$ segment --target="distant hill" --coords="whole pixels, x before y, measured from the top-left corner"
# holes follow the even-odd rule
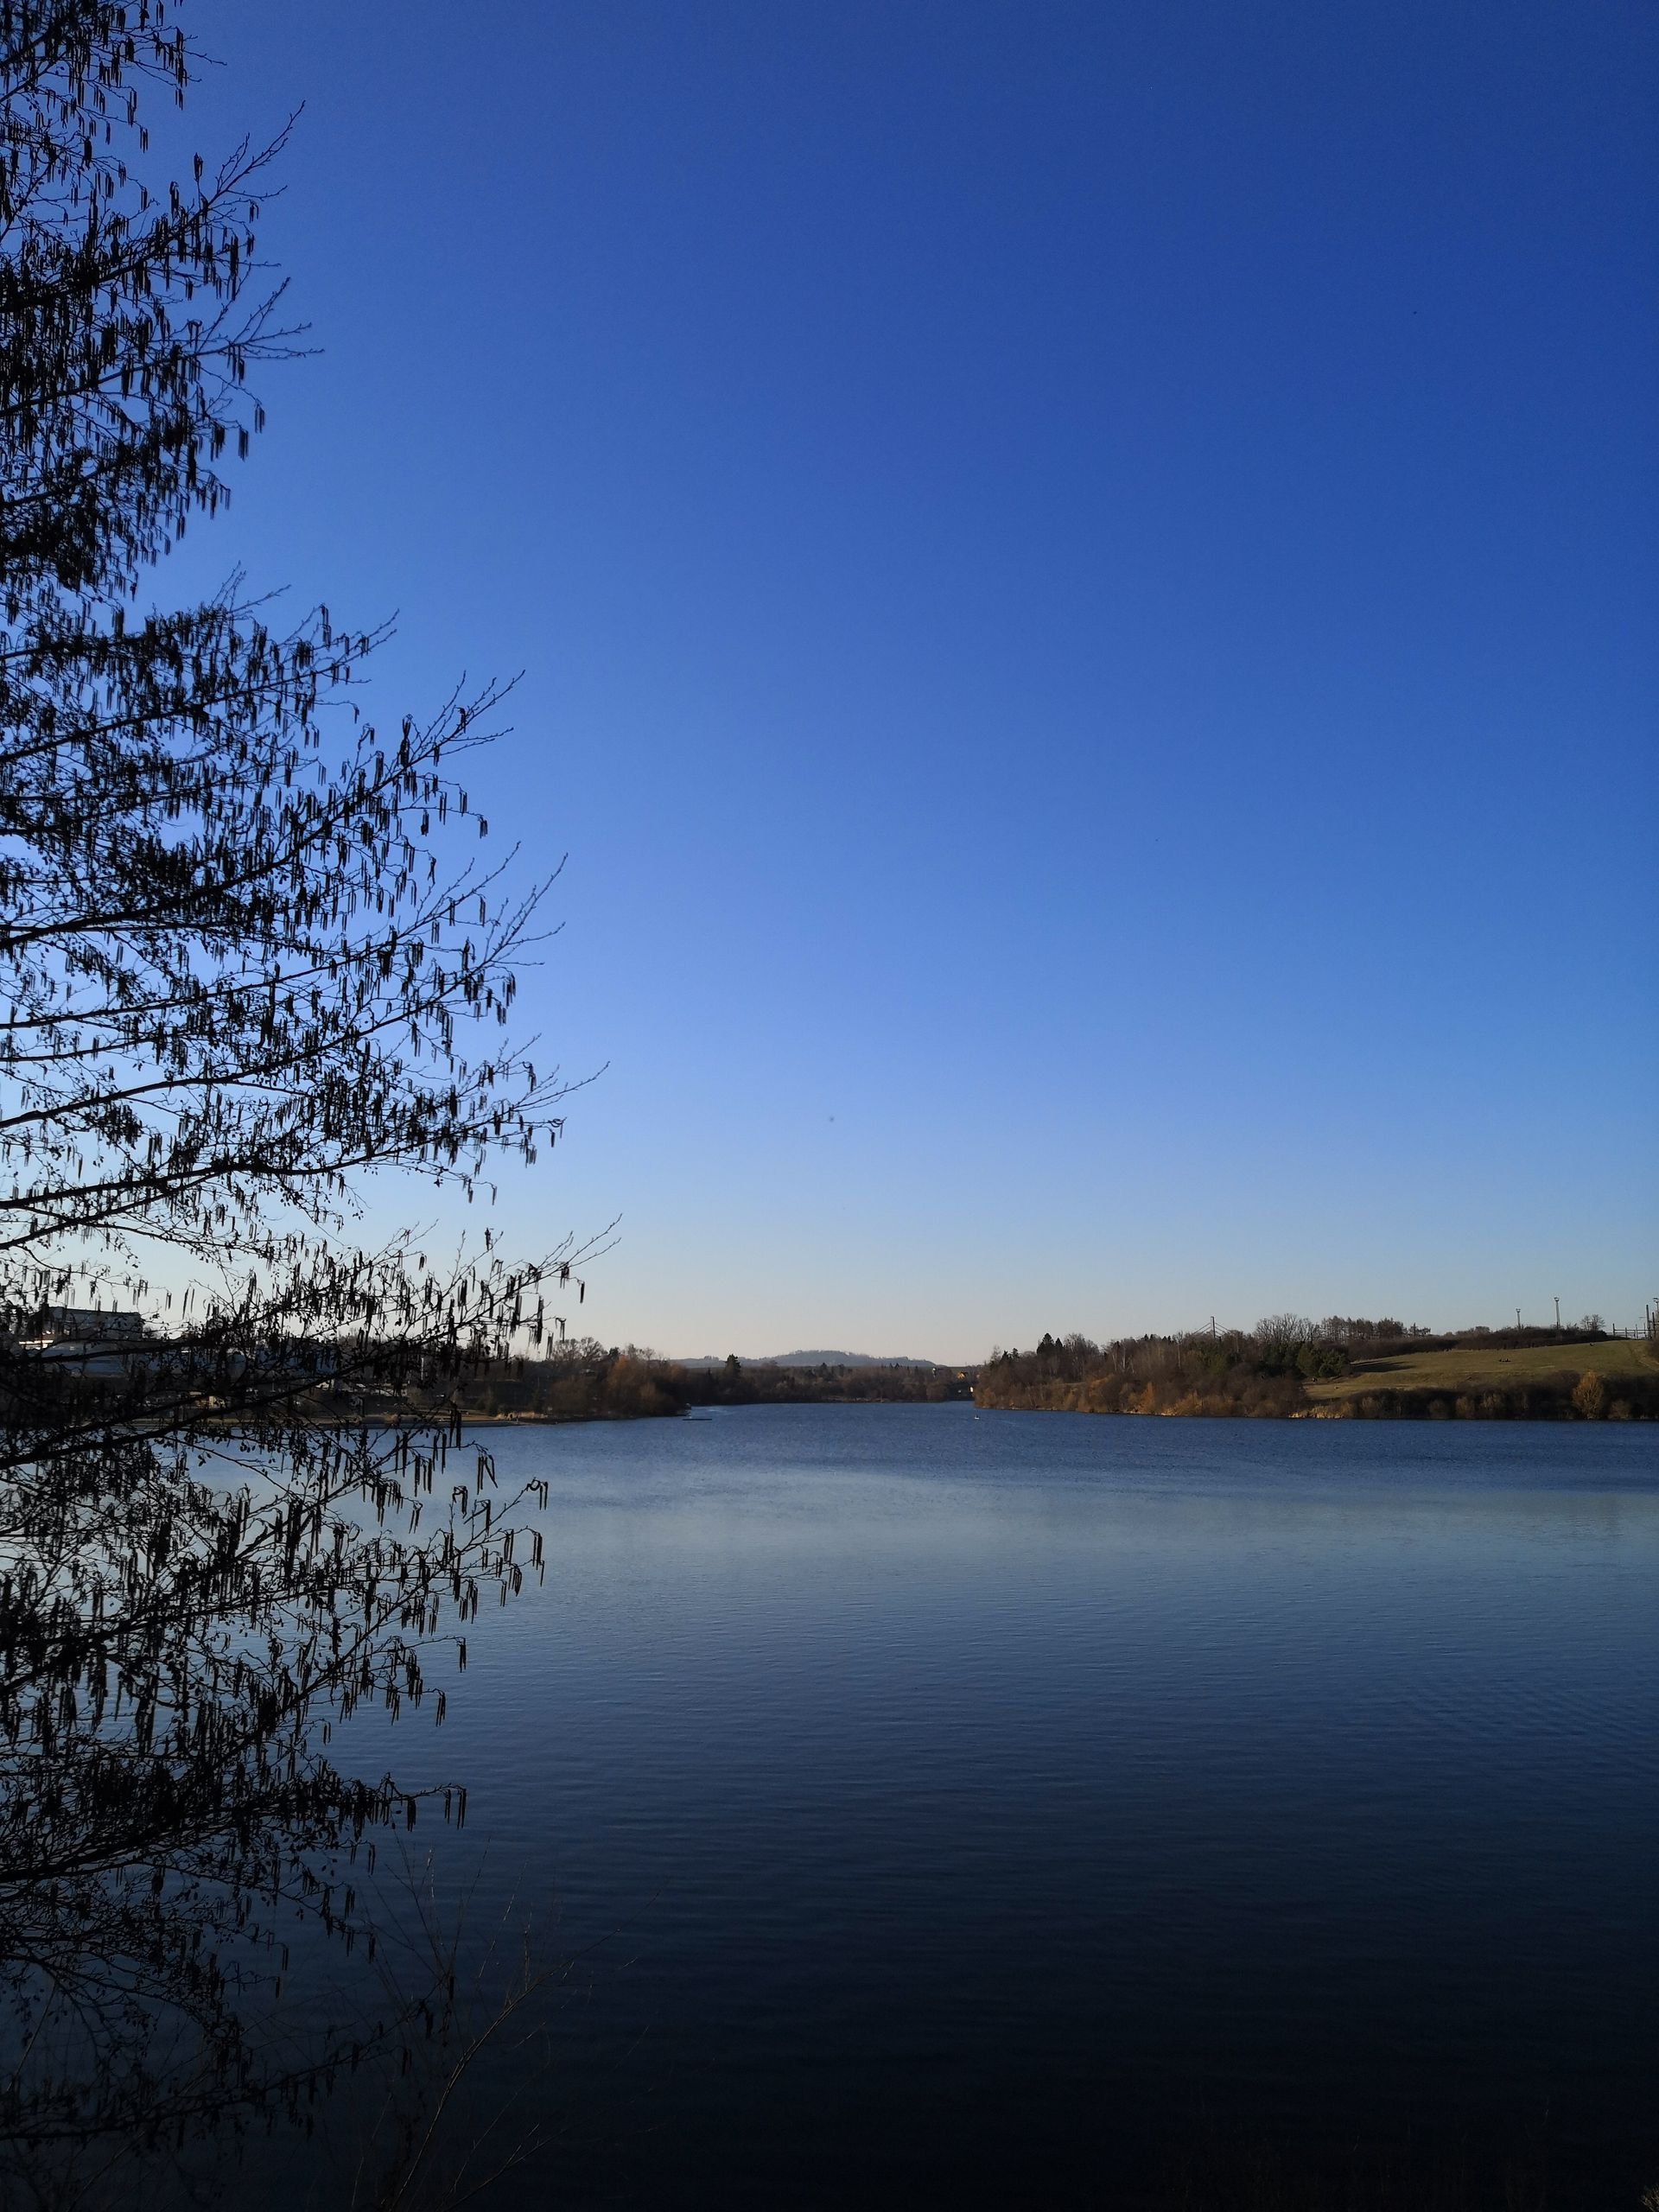
[[[879,1356],[835,1350],[798,1350],[779,1355],[760,1356],[739,1355],[741,1364],[791,1368],[903,1366],[930,1371],[938,1363],[930,1360],[903,1356]],[[723,1365],[725,1355],[706,1355],[681,1360],[678,1363],[690,1370]]]

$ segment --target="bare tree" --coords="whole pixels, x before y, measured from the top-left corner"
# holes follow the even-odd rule
[[[505,1599],[540,1561],[481,1451],[459,1457],[458,1392],[470,1368],[545,1328],[545,1300],[582,1254],[508,1263],[491,1236],[440,1269],[409,1233],[366,1249],[359,1233],[360,1178],[390,1170],[479,1199],[504,1154],[532,1163],[559,1134],[560,1077],[509,1036],[515,965],[538,938],[544,883],[512,893],[505,863],[486,866],[461,770],[493,725],[494,686],[381,730],[362,718],[355,691],[379,632],[343,628],[322,608],[280,632],[237,578],[205,603],[167,607],[147,595],[156,564],[228,497],[222,466],[262,425],[249,373],[294,346],[257,249],[259,190],[281,139],[175,180],[152,175],[145,101],[184,99],[196,56],[156,0],[10,0],[0,10],[0,1962],[16,2041],[0,2079],[0,2143],[37,2178],[56,2153],[174,2136],[199,2119],[284,2094],[245,2036],[234,1999],[248,1951],[292,1901],[349,1934],[354,1903],[320,1865],[416,1805],[390,1776],[359,1781],[329,1763],[328,1722],[361,1705],[422,1706],[436,1637],[464,1664],[464,1629],[488,1590]],[[80,1371],[41,1339],[55,1304],[144,1307],[166,1332]]]
[[[1289,1311],[1267,1316],[1256,1321],[1254,1335],[1261,1344],[1278,1348],[1289,1348],[1314,1340],[1319,1332],[1311,1319]]]

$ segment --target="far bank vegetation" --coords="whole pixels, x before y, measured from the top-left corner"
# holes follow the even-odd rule
[[[997,1351],[977,1373],[974,1398],[981,1408],[1227,1418],[1649,1419],[1659,1417],[1659,1360],[1651,1340],[1613,1338],[1592,1319],[1569,1329],[1471,1330],[1445,1336],[1395,1320],[1332,1316],[1319,1322],[1287,1313],[1267,1317],[1251,1330],[1205,1331],[1122,1338],[1102,1345],[1080,1334],[1046,1336],[1033,1351]]]
[[[564,1421],[666,1416],[706,1408],[805,1402],[941,1402],[970,1396],[971,1370],[898,1363],[785,1365],[728,1358],[718,1364],[689,1366],[637,1346],[608,1347],[584,1338],[553,1345],[541,1357],[497,1360],[475,1366],[454,1402],[462,1420]]]

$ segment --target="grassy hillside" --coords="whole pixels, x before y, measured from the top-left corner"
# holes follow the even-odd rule
[[[1454,1338],[1338,1319],[1317,1325],[1294,1315],[1280,1315],[1248,1332],[1122,1338],[1103,1347],[1079,1334],[1045,1338],[1032,1351],[999,1351],[977,1370],[972,1394],[985,1409],[1217,1417],[1659,1421],[1659,1360],[1650,1342],[1529,1330],[1473,1332]]]
[[[1456,1395],[1530,1389],[1567,1388],[1580,1374],[1593,1370],[1614,1392],[1621,1377],[1659,1377],[1654,1344],[1645,1339],[1539,1344],[1503,1349],[1469,1343],[1451,1349],[1421,1352],[1407,1349],[1394,1356],[1357,1363],[1351,1372],[1335,1380],[1310,1382],[1307,1395],[1317,1402],[1353,1399],[1380,1391],[1425,1391]]]

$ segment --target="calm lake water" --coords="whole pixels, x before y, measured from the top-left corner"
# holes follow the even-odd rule
[[[516,1897],[556,1955],[581,1957],[551,2012],[551,2059],[516,2085],[561,2131],[556,2149],[505,2190],[505,2204],[681,2207],[910,2202],[1135,2202],[1205,2158],[1370,2159],[1378,2145],[1435,2171],[1518,2160],[1560,2204],[1630,2206],[1659,2176],[1659,1450],[1643,1427],[1169,1421],[986,1414],[950,1406],[754,1408],[688,1421],[495,1432],[501,1478],[549,1477],[547,1586],[481,1622],[443,1731],[397,1729],[397,1765],[468,1783],[468,1826],[441,1843],[447,1879],[474,1881],[479,1916]]]

